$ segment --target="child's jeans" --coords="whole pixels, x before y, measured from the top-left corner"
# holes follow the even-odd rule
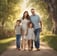
[[[16,36],[16,44],[17,48],[20,48],[20,42],[21,36],[22,35],[18,34]]]

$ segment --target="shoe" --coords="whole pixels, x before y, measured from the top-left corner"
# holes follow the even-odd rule
[[[31,52],[33,49],[34,48],[31,48]]]
[[[39,47],[38,49],[37,47],[37,51],[40,51]]]
[[[30,49],[28,49],[28,51],[33,51]]]
[[[19,50],[20,52],[20,48],[16,48]]]
[[[26,51],[26,49],[23,50]]]

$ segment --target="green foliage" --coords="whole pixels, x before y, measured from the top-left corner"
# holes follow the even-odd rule
[[[47,35],[43,37],[42,36],[42,41],[46,42],[48,45],[57,51],[57,36],[55,35]]]
[[[43,23],[43,28],[47,29],[47,31],[52,31],[53,23],[52,24],[52,19],[49,17],[45,18],[42,19]]]
[[[32,7],[35,7],[36,8],[39,13],[40,11],[40,14],[46,14],[47,16],[47,12],[48,13],[46,9],[47,5],[47,4],[42,1],[44,0],[29,0],[29,3],[27,4],[32,3]]]
[[[1,34],[0,32],[0,37],[2,35],[3,36],[5,32],[6,31],[8,30],[11,31],[13,28],[14,24],[14,20],[15,20],[19,17],[21,10],[20,4],[22,0],[0,0],[0,29],[2,32]],[[6,29],[6,30],[5,30],[5,29]],[[11,30],[10,30],[10,29],[11,29]]]
[[[44,29],[51,31],[53,23],[52,25],[52,20],[50,15],[49,17],[49,14],[47,10],[48,4],[47,6],[47,2],[46,4],[43,0],[29,0],[29,3],[27,4],[33,4],[31,6],[35,8],[36,8],[37,12],[40,14],[43,24],[43,29],[46,30]]]
[[[0,54],[2,54],[2,52],[3,52],[7,49],[11,42],[15,40],[15,37],[9,37],[11,38],[4,39],[0,39]]]
[[[0,21],[4,21],[3,20],[5,21],[3,22],[11,20],[7,18],[10,17],[11,18],[11,16],[15,18],[12,18],[13,19],[17,18],[15,17],[14,17],[16,13],[19,12],[20,14],[20,7],[18,3],[21,1],[19,0],[0,0]],[[19,7],[17,10],[16,6]]]

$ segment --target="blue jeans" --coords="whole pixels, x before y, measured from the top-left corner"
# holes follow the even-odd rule
[[[37,28],[39,29],[35,29],[35,47],[38,48],[40,47],[40,32],[41,28]]]
[[[20,48],[20,42],[21,36],[22,35],[18,34],[16,36],[16,44],[17,48]]]

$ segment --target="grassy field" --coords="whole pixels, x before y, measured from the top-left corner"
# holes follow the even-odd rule
[[[10,44],[11,42],[15,40],[15,37],[9,37],[11,38],[4,39],[0,39],[0,54],[6,50]]]
[[[57,51],[57,35],[46,35],[44,36],[43,36],[41,40],[45,42],[52,48]]]

